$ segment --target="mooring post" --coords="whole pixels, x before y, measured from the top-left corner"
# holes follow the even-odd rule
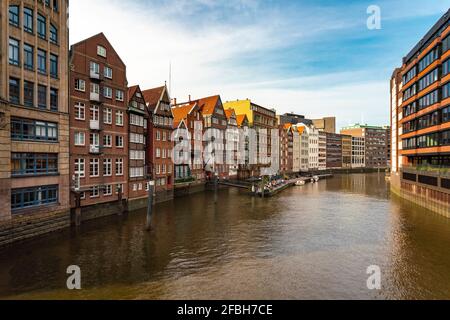
[[[75,224],[77,227],[81,225],[81,194],[78,192],[76,192],[75,195],[76,208],[75,209]]]
[[[148,199],[147,209],[146,226],[146,230],[149,231],[151,230],[151,226],[153,209],[153,202],[154,186],[154,182],[153,180],[149,182]]]
[[[118,215],[122,215],[124,210],[123,202],[122,187],[121,185],[118,185],[118,195],[119,207],[119,211]]]
[[[265,187],[264,180],[264,176],[262,176],[261,179],[261,197],[264,198],[265,196]]]
[[[217,204],[218,200],[218,173],[215,173],[214,176],[214,203]]]

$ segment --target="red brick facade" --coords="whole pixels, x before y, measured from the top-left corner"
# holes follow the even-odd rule
[[[151,146],[147,150],[147,155],[152,161],[152,167],[150,170],[155,181],[155,188],[157,201],[173,198],[173,191],[174,179],[172,155],[174,143],[171,138],[173,130],[173,118],[171,110],[170,98],[166,86],[147,90],[142,92],[146,101],[148,109],[153,115],[153,132],[150,132],[149,140],[151,140]]]
[[[117,191],[122,190],[124,199],[128,197],[128,117],[127,113],[128,91],[126,72],[126,67],[103,33],[101,33],[72,46],[70,58],[70,158],[70,171],[72,176],[79,176],[79,185],[82,198],[81,206],[116,201],[121,197]],[[71,205],[75,206],[74,195],[71,196]]]

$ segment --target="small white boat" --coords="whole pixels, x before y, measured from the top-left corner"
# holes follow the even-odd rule
[[[297,186],[304,186],[306,184],[304,180],[299,180],[294,184]]]
[[[318,176],[314,176],[313,179],[316,184],[320,179]]]

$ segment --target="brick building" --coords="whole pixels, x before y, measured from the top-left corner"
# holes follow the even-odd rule
[[[211,154],[211,159],[204,158],[205,166],[207,177],[211,177],[214,173],[218,174],[221,179],[229,179],[229,167],[226,163],[225,142],[225,135],[228,124],[228,120],[226,116],[222,101],[219,95],[212,96],[191,101],[197,103],[201,114],[204,120],[204,129],[207,134],[207,144],[205,148],[209,148],[211,150],[205,149],[206,154]],[[208,131],[208,129],[216,129],[216,131]]]
[[[72,182],[72,189],[80,192],[81,206],[85,206],[116,201],[121,198],[128,198],[128,158],[128,116],[127,112],[128,96],[128,90],[125,65],[104,34],[101,33],[73,45],[70,52],[70,150],[71,156],[70,171],[74,178]],[[76,206],[74,193],[72,200],[72,206]]]
[[[155,88],[142,91],[149,110],[153,115],[153,132],[149,132],[148,140],[151,144],[147,151],[147,155],[148,159],[152,159],[152,167],[150,170],[155,181],[155,185],[156,201],[159,202],[171,199],[173,198],[174,176],[174,168],[172,159],[172,155],[174,144],[172,140],[173,126],[173,116],[171,110],[171,100],[166,85]]]
[[[292,173],[293,169],[293,136],[292,125],[289,123],[279,126],[280,131],[279,135],[280,139],[280,174],[288,174]]]
[[[342,139],[341,135],[333,133],[328,133],[327,131],[326,136],[326,165],[327,169],[338,169],[342,168],[343,164],[342,149]]]
[[[188,102],[187,104],[175,105],[172,108],[172,112],[174,119],[174,129],[180,128],[180,125],[184,125],[184,127],[188,132],[188,138],[190,141],[190,149],[191,149],[188,169],[188,173],[186,170],[186,165],[180,166],[179,170],[175,165],[175,178],[183,180],[187,178],[192,178],[199,182],[203,182],[205,179],[205,174],[203,168],[203,161],[202,157],[204,144],[203,143],[203,117],[201,113],[197,102]]]
[[[341,134],[350,135],[353,137],[360,137],[364,138],[365,144],[365,166],[369,168],[388,168],[388,150],[390,142],[390,129],[384,127],[363,125],[357,124],[352,126],[346,127],[341,130]]]

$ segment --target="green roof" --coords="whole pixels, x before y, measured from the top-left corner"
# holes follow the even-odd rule
[[[370,129],[381,130],[385,130],[389,128],[386,126],[372,126],[365,124],[355,124],[350,126],[344,127],[343,126],[342,130],[357,129]]]

